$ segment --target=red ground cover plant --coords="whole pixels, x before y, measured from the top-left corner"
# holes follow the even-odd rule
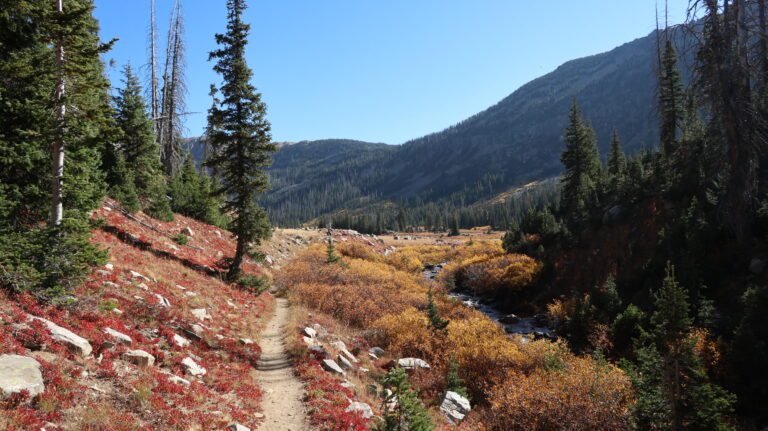
[[[110,431],[132,430],[222,429],[233,421],[257,429],[262,393],[250,371],[259,359],[261,352],[257,344],[240,342],[243,338],[257,339],[262,326],[262,316],[270,315],[275,299],[269,294],[257,296],[221,281],[204,268],[220,269],[221,258],[234,252],[234,243],[229,232],[179,216],[172,223],[163,223],[138,213],[141,224],[114,209],[108,211],[106,206],[93,214],[95,218],[105,218],[112,229],[95,229],[90,240],[109,250],[110,265],[100,268],[71,294],[77,299],[73,304],[57,307],[37,302],[31,295],[0,292],[0,354],[17,354],[33,357],[40,363],[46,390],[32,399],[20,394],[0,402],[0,430],[67,429]],[[44,318],[88,340],[93,348],[93,354],[85,358],[74,355],[63,345],[55,340],[42,322],[28,319],[28,314]],[[154,366],[145,368],[138,367],[124,360],[124,352],[135,349],[146,351],[155,357]],[[190,356],[208,372],[197,378],[187,375],[181,361]],[[188,247],[175,244],[168,236],[178,234],[185,226],[193,230]],[[108,327],[132,338],[131,346],[122,345],[104,332]],[[254,275],[265,275],[255,262],[249,261],[245,270]],[[201,320],[190,311],[204,308],[211,318]],[[131,235],[149,247],[125,241],[121,232]],[[191,344],[182,347],[176,343],[175,336],[185,337]],[[190,385],[171,382],[172,374],[186,379]]]

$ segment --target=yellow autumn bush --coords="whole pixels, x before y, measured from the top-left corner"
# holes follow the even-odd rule
[[[542,267],[541,263],[529,256],[517,254],[506,254],[484,253],[466,258],[448,267],[446,273],[454,278],[461,286],[470,287],[476,294],[489,295],[519,291],[534,282]]]
[[[559,366],[552,368],[538,368],[528,375],[511,370],[506,377],[491,389],[489,399],[491,407],[483,422],[493,431],[556,431],[560,430],[587,431],[621,431],[630,429],[628,406],[631,400],[631,385],[626,375],[619,369],[611,365],[600,364],[590,358],[568,356]]]

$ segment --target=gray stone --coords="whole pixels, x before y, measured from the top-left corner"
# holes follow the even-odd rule
[[[459,424],[471,410],[470,402],[464,397],[454,392],[448,390],[440,407],[441,413],[453,424]]]
[[[191,383],[187,380],[178,376],[173,375],[168,378],[168,380],[172,383],[187,386],[191,385]]]
[[[351,390],[355,388],[356,386],[355,384],[347,380],[343,381],[345,382],[340,383],[340,386],[344,387]]]
[[[191,344],[190,340],[187,339],[175,333],[172,339],[174,344],[180,347],[186,347],[190,345]]]
[[[421,359],[417,358],[402,358],[397,361],[397,365],[405,369],[417,369],[422,368],[429,369],[430,365],[425,361]]]
[[[41,394],[45,388],[42,374],[40,370],[41,364],[36,360],[30,357],[15,355],[0,355],[0,394],[3,397],[18,393],[24,390],[28,391],[31,397]]]
[[[369,349],[369,352],[379,357],[383,356],[385,353],[385,352],[382,348],[378,347],[371,347],[373,348]]]
[[[181,233],[185,235],[190,237],[194,236],[194,231],[190,228],[188,227],[184,227],[181,231]]]
[[[232,424],[227,427],[227,430],[230,431],[251,431],[250,428],[244,426],[239,424]]]
[[[77,335],[69,330],[59,326],[50,321],[34,316],[29,315],[30,319],[38,320],[44,323],[51,333],[52,337],[63,344],[72,352],[84,357],[89,356],[92,352],[92,347],[87,340]]]
[[[330,343],[331,346],[341,351],[341,350],[345,350],[347,349],[346,344],[342,341],[338,340],[340,341],[335,341]]]
[[[107,327],[102,331],[113,338],[118,342],[122,344],[128,345],[132,345],[132,338],[127,335],[108,327]]]
[[[155,357],[147,352],[142,350],[130,350],[123,355],[124,359],[140,367],[148,367],[153,365],[155,361]]]
[[[349,370],[354,370],[354,365],[346,358],[342,355],[341,354],[337,356],[338,361],[343,368]]]
[[[762,259],[758,258],[755,258],[750,261],[749,267],[749,271],[754,274],[761,274],[765,269],[766,265],[766,261]]]
[[[372,408],[368,404],[360,402],[350,402],[350,405],[346,408],[345,412],[360,412],[365,419],[370,419],[374,414]]]
[[[154,295],[157,299],[159,303],[159,306],[164,307],[166,308],[171,306],[171,303],[163,296],[159,294],[155,293]]]
[[[197,319],[202,321],[211,319],[211,317],[208,313],[206,308],[198,308],[196,309],[192,309],[191,312]]]
[[[130,273],[131,278],[135,278],[146,281],[150,281],[149,278],[135,271],[132,270],[128,272]]]
[[[520,320],[520,318],[514,314],[509,314],[499,319],[499,322],[505,324],[517,324]]]
[[[318,336],[322,337],[326,337],[329,335],[329,331],[326,329],[321,325],[317,323],[316,322],[313,326]]]
[[[254,341],[252,339],[248,338],[242,338],[238,340],[240,341],[239,342],[244,345],[249,345],[254,344]]]
[[[342,375],[346,375],[345,371],[343,371],[341,367],[334,361],[330,359],[324,359],[321,363],[322,367],[327,371],[338,374]]]
[[[341,354],[347,358],[350,362],[355,363],[359,363],[359,360],[350,352],[346,349],[342,349],[341,352]]]
[[[317,331],[316,333],[315,329],[309,327],[305,327],[302,331],[303,334],[310,338],[315,338],[317,335]]]
[[[207,374],[207,370],[203,367],[198,364],[190,357],[186,357],[181,362],[185,369],[190,375],[197,376],[201,376]]]

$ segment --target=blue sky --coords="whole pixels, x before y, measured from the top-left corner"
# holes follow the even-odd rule
[[[651,32],[654,28],[655,4],[654,0],[553,0],[549,1],[511,0],[251,0],[245,18],[252,26],[247,60],[254,71],[253,84],[263,93],[275,141],[294,141],[330,138],[346,138],[398,144],[450,126],[491,106],[527,82],[549,72],[565,61],[606,51]],[[219,81],[206,57],[215,46],[213,34],[225,31],[225,0],[183,0],[186,18],[188,109],[197,113],[187,117],[187,136],[199,136],[204,129],[210,83]],[[129,61],[135,67],[146,65],[150,0],[95,0],[103,39],[121,39],[105,59],[116,61],[108,72],[115,83],[119,82],[121,66]],[[161,47],[165,36],[173,0],[156,0]],[[670,25],[684,21],[687,0],[669,0]]]

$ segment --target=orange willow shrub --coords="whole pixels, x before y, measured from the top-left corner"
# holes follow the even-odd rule
[[[468,287],[479,294],[491,294],[513,292],[519,291],[524,287],[533,283],[541,270],[542,264],[529,256],[517,254],[481,254],[467,258],[449,266],[447,272],[454,276],[457,282],[464,286]]]
[[[373,324],[373,328],[383,335],[383,344],[391,351],[396,352],[402,357],[418,357],[430,361],[434,358],[435,339],[434,332],[429,329],[429,321],[423,311],[411,307],[398,314],[391,314],[380,318]]]
[[[427,302],[427,288],[421,280],[420,275],[403,272],[383,263],[354,258],[345,258],[342,264],[326,264],[325,249],[321,246],[315,246],[308,250],[277,274],[275,281],[280,286],[291,290],[292,298],[314,309],[322,310],[349,325],[360,327],[367,327],[380,317],[389,314],[397,314],[409,307],[424,308]],[[360,255],[363,253],[354,247],[344,248],[347,253]]]
[[[629,406],[631,399],[631,385],[626,375],[613,365],[601,365],[591,359],[570,356],[557,368],[539,368],[527,375],[512,371],[490,391],[490,411],[484,421],[494,431],[554,431],[558,430],[585,431],[614,431],[629,430]]]

